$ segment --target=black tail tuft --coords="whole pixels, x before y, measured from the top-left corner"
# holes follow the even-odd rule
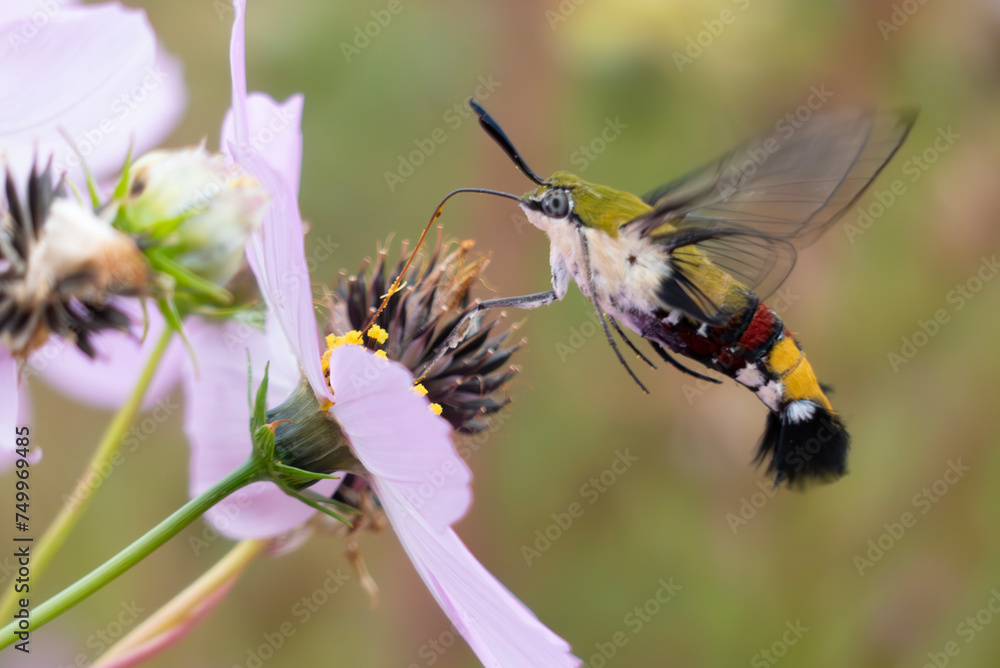
[[[812,402],[808,402],[812,409],[808,418],[802,419],[802,411],[798,411],[799,421],[793,419],[794,412],[788,410],[789,406],[782,406],[781,412],[769,412],[765,429],[760,441],[754,463],[759,464],[767,461],[767,472],[775,474],[775,486],[788,482],[789,487],[802,487],[811,482],[831,482],[846,474],[846,460],[849,447],[849,435],[838,416]]]

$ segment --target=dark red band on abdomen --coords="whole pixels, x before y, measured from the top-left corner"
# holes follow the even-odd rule
[[[774,313],[765,303],[759,302],[751,322],[738,342],[739,346],[750,351],[757,351],[763,346],[774,338],[776,329],[781,330],[784,326]]]

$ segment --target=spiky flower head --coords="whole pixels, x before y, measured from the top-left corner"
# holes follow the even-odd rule
[[[108,329],[128,330],[130,320],[110,302],[112,295],[131,296],[144,294],[149,281],[149,266],[134,240],[118,231],[88,207],[67,196],[62,178],[54,185],[50,160],[43,172],[32,167],[22,199],[13,174],[8,168],[5,181],[5,202],[0,205],[0,342],[22,361],[53,334],[74,342],[82,352],[93,358],[94,350],[89,339],[93,333]]]
[[[380,250],[373,266],[366,259],[357,275],[348,276],[344,271],[329,290],[326,298],[329,314],[326,331],[330,343],[336,342],[335,337],[357,338],[343,342],[361,344],[401,363],[412,371],[418,382],[415,389],[426,396],[455,429],[471,434],[488,427],[487,417],[501,410],[510,400],[503,391],[506,384],[520,369],[507,363],[511,355],[523,345],[523,339],[511,340],[515,327],[502,327],[503,315],[487,320],[476,334],[448,352],[431,368],[424,368],[472,306],[471,287],[480,280],[489,258],[472,255],[473,241],[439,241],[433,250],[412,264],[403,279],[402,288],[391,296],[386,306],[362,337],[362,332],[377,310],[386,292],[403,270],[408,256],[405,247],[398,261],[391,268],[387,263],[387,250]]]

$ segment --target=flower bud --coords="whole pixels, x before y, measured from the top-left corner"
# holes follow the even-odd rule
[[[308,383],[303,380],[295,391],[279,406],[267,412],[267,422],[274,425],[276,461],[311,473],[330,474],[339,471],[360,472],[364,470],[352,452],[340,425],[328,411],[322,411],[316,397]]]
[[[128,182],[116,223],[127,232],[146,237],[150,248],[155,249],[181,268],[218,287],[224,287],[239,270],[243,262],[245,245],[250,233],[260,227],[268,202],[268,194],[258,182],[244,173],[239,165],[230,163],[224,155],[210,153],[201,145],[192,148],[153,151],[140,158],[131,166]],[[159,265],[160,271],[171,272]]]

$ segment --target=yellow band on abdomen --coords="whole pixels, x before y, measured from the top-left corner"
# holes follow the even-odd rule
[[[832,406],[819,385],[818,381],[810,364],[791,336],[786,335],[777,341],[773,347],[768,357],[767,364],[771,371],[782,379],[784,399],[788,401],[793,401],[801,399],[808,399],[818,402],[828,410],[832,410]]]

